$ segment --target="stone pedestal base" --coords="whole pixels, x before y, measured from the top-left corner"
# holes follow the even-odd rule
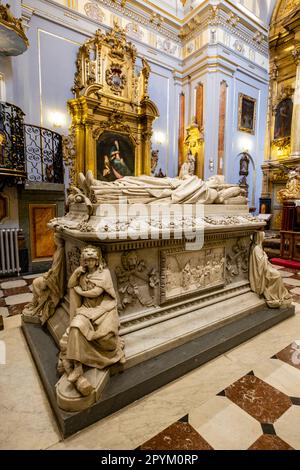
[[[87,396],[83,396],[78,392],[73,384],[68,381],[66,374],[63,375],[56,384],[57,402],[58,406],[67,411],[75,412],[83,410],[91,406],[99,400],[102,392],[109,381],[110,374],[108,370],[98,370],[94,368],[86,371],[83,375],[93,387],[94,391]]]
[[[226,310],[226,301],[215,304],[214,309],[210,311],[205,308],[198,312],[199,321],[196,325],[196,311],[194,321],[190,321],[189,332],[185,330],[185,342],[180,334],[173,342],[164,337],[155,334],[151,326],[143,331],[145,342],[148,346],[143,353],[135,348],[141,341],[135,342],[133,336],[127,335],[127,359],[131,367],[120,374],[121,367],[115,366],[110,370],[112,374],[99,399],[86,410],[75,412],[67,412],[58,407],[56,385],[59,379],[57,371],[57,362],[58,348],[53,338],[45,327],[38,325],[23,322],[22,328],[39,372],[64,438],[107,416],[149,393],[194,369],[294,314],[294,307],[279,309],[269,309],[258,299],[254,300],[250,292],[244,296],[239,296],[239,302],[229,310],[227,305],[227,317],[220,323],[214,324],[213,314],[217,320],[218,313]],[[206,327],[201,327],[201,320],[206,316],[212,316],[210,324],[205,321]],[[169,325],[176,331],[176,324],[180,317],[175,317]],[[59,387],[59,393],[64,390],[63,383]],[[246,295],[248,299],[248,305],[243,304]],[[187,324],[187,316],[182,316]],[[131,335],[139,334],[138,330]]]

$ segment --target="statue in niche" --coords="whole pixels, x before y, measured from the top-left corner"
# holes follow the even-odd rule
[[[273,308],[286,307],[291,305],[292,297],[285,287],[279,271],[272,266],[268,259],[267,255],[264,251],[262,245],[264,238],[264,232],[257,232],[254,236],[253,244],[251,248],[249,268],[249,277],[251,289],[256,293],[265,297],[268,307]]]
[[[291,134],[292,115],[293,111],[293,103],[290,98],[286,98],[279,103],[276,109],[275,122],[274,135],[274,139],[280,139],[285,137],[289,137]]]
[[[64,295],[65,275],[65,265],[64,242],[56,233],[54,236],[54,241],[56,245],[56,250],[53,257],[53,261],[51,269],[47,273],[33,280],[33,300],[23,308],[22,318],[25,322],[45,324],[48,319],[53,315],[57,306]]]
[[[68,379],[83,396],[89,396],[94,390],[84,373],[86,367],[94,368],[102,370],[114,364],[125,362],[124,345],[118,334],[119,326],[119,318],[117,308],[117,300],[110,272],[105,263],[100,250],[92,246],[86,246],[81,253],[81,265],[74,271],[69,280],[68,286],[70,290],[70,312],[71,320],[70,325],[60,343],[61,350],[58,367],[59,371],[66,374]]]
[[[193,176],[195,173],[195,157],[192,153],[190,149],[189,148],[187,155],[186,160],[182,165],[180,169],[179,176],[180,179],[184,179],[187,176]]]
[[[122,254],[121,259],[122,266],[117,267],[116,272],[118,283],[118,292],[119,290],[121,304],[120,309],[124,310],[129,305],[137,303],[147,307],[155,306],[155,289],[159,283],[159,279],[157,271],[154,269],[149,269],[144,260],[140,260],[136,251],[127,251]]]

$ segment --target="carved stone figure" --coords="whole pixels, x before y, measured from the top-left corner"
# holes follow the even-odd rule
[[[248,263],[249,247],[247,250],[248,239],[238,239],[231,249],[231,253],[228,253],[226,259],[226,277],[227,283],[231,283],[236,278],[244,273],[244,274],[248,272]]]
[[[257,232],[254,236],[253,244],[251,248],[249,268],[249,277],[251,289],[256,293],[265,297],[267,305],[271,308],[285,307],[291,305],[292,298],[284,285],[280,274],[278,270],[274,268],[268,260],[267,254],[264,251],[262,245],[264,238],[264,232]]]
[[[293,170],[288,172],[288,180],[285,188],[278,191],[278,198],[282,201],[290,199],[300,199],[300,176],[299,171],[295,170]]]
[[[120,196],[126,196],[129,204],[136,202],[148,204],[154,203],[171,204],[183,203],[216,204],[222,204],[226,201],[238,198],[240,204],[246,204],[245,191],[237,185],[225,184],[223,175],[219,175],[211,177],[205,182],[200,179],[196,176],[187,176],[183,179],[166,177],[160,179],[146,175],[130,177],[130,176],[114,181],[110,182],[95,180],[92,173],[88,171],[86,178],[81,172],[80,177],[81,185],[89,188],[98,203],[118,203]]]
[[[57,306],[64,295],[65,277],[65,267],[64,242],[56,233],[54,236],[54,240],[57,247],[53,257],[53,261],[51,269],[47,273],[33,280],[33,301],[26,305],[22,313],[22,317],[25,322],[40,323],[43,325],[54,313]]]
[[[122,254],[121,258],[122,266],[117,267],[116,272],[118,283],[118,288],[121,303],[120,307],[123,311],[129,305],[133,305],[137,303],[147,307],[155,306],[155,293],[154,289],[158,286],[159,282],[158,274],[155,269],[149,268],[144,260],[140,260],[136,251],[127,251]]]
[[[155,172],[158,164],[159,158],[159,150],[152,150],[151,153],[151,175],[154,176],[155,176]]]
[[[184,179],[187,176],[193,176],[195,173],[195,158],[191,151],[189,149],[186,160],[182,165],[180,169],[179,176],[180,179]]]
[[[70,315],[71,319],[70,326],[60,342],[61,350],[59,364],[59,370],[67,375],[67,380],[72,383],[81,395],[88,396],[93,392],[94,388],[87,378],[83,371],[88,367],[102,370],[118,362],[124,363],[125,359],[123,349],[124,345],[118,334],[119,324],[116,295],[110,273],[102,257],[100,250],[91,246],[83,248],[81,255],[81,266],[77,268],[71,276],[68,285],[70,292]]]

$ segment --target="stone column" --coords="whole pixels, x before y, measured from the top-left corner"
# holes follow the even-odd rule
[[[297,67],[296,72],[296,76],[294,96],[293,111],[292,121],[291,136],[291,157],[296,156],[300,156],[300,45],[298,45],[292,52]]]

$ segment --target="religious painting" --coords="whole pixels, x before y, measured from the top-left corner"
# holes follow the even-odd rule
[[[256,100],[246,95],[239,93],[239,102],[238,125],[238,130],[240,131],[247,132],[254,135],[255,134],[256,120]]]
[[[100,137],[97,143],[97,179],[105,181],[113,181],[124,177],[125,176],[134,176],[135,160],[134,151],[134,147],[128,136],[113,132],[104,132]]]
[[[293,111],[293,103],[290,98],[286,98],[279,103],[276,109],[275,121],[274,134],[274,139],[280,139],[291,136],[292,115]]]

